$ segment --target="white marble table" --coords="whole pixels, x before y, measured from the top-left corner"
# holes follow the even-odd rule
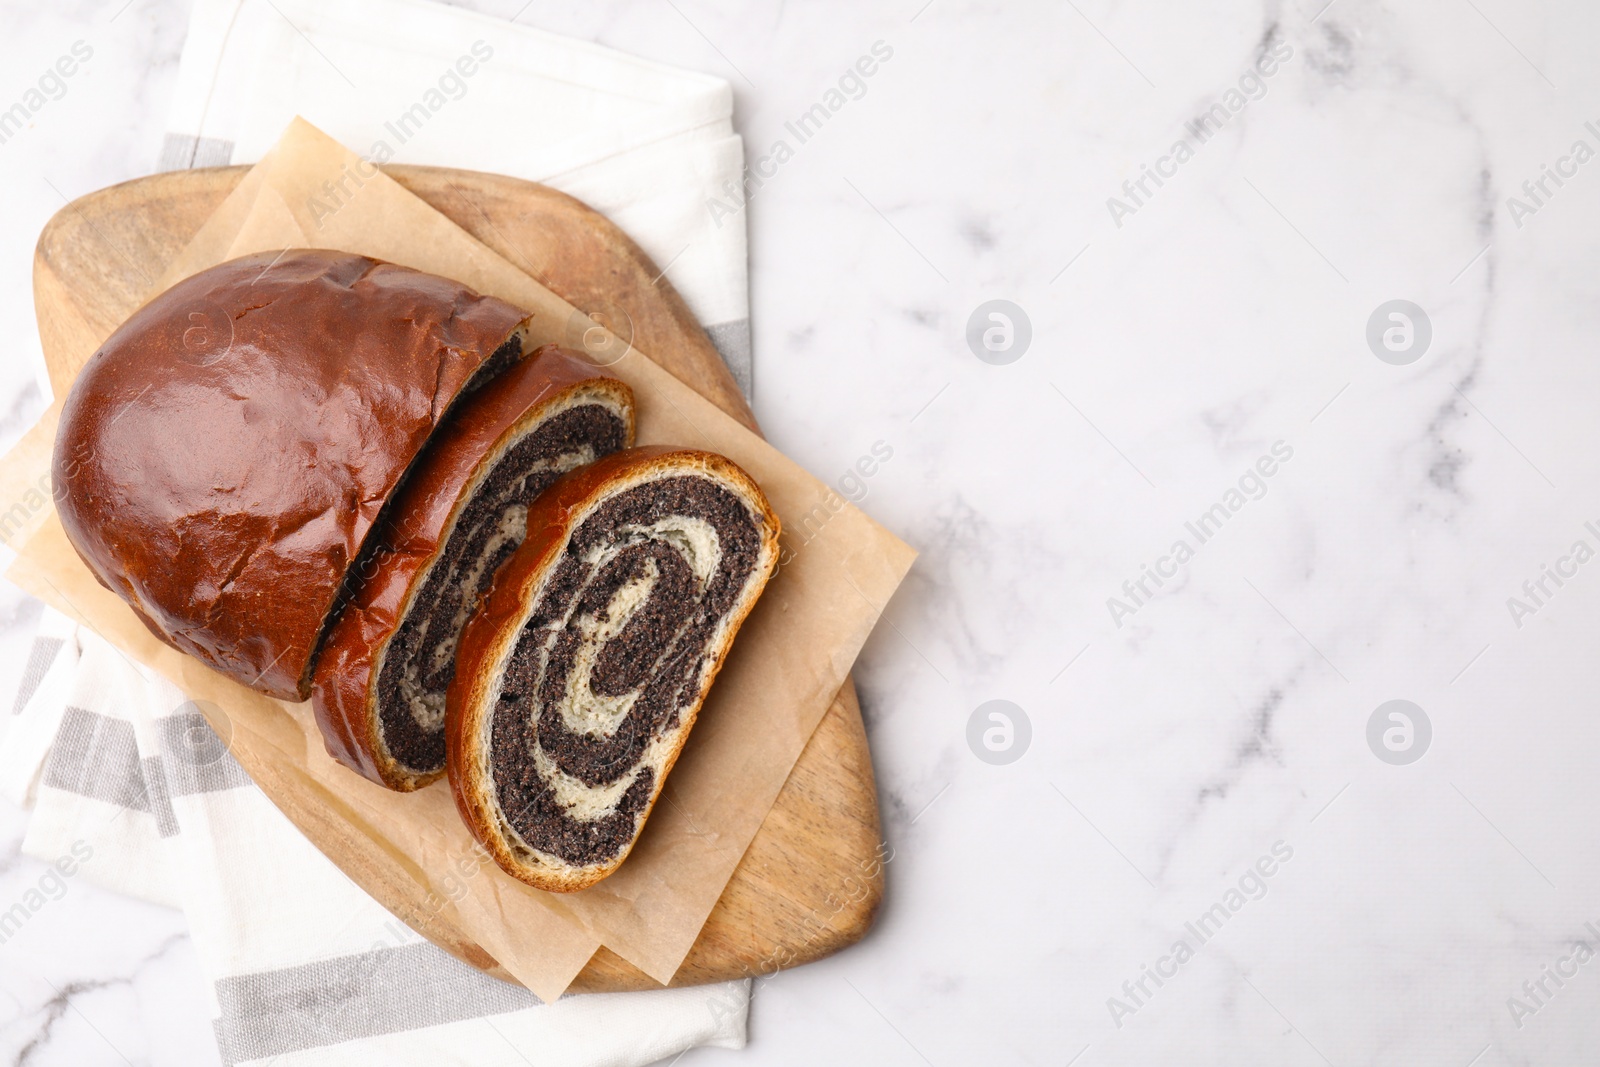
[[[771,439],[820,476],[836,480],[876,446],[893,454],[864,484],[863,506],[924,553],[858,667],[894,860],[880,925],[861,947],[759,985],[747,1052],[691,1052],[681,1063],[1357,1064],[1579,1064],[1600,1050],[1600,962],[1600,882],[1596,625],[1600,606],[1600,450],[1595,273],[1600,267],[1600,111],[1600,8],[1575,2],[1117,4],[735,5],[644,0],[568,8],[532,3],[521,20],[732,78],[751,161],[785,138],[793,149],[749,204],[757,412]],[[12,330],[0,377],[0,435],[12,440],[44,403],[33,385],[30,250],[41,225],[68,198],[152,170],[186,18],[178,0],[109,0],[44,8],[6,3],[0,108],[77,39],[92,41],[94,61],[0,150],[7,199],[0,248],[0,305]],[[182,917],[77,885],[26,938],[0,948],[0,1062],[189,1064],[216,1060]],[[786,129],[881,40],[893,54],[803,145]],[[1032,341],[997,353],[968,347],[968,319],[991,299],[1023,309]],[[0,810],[0,906],[36,883],[42,868],[16,856],[23,815]],[[33,614],[12,590],[0,604],[11,667]],[[1006,723],[970,719],[992,699],[1022,708]],[[1391,699],[1414,702],[1409,719],[1369,721]],[[1396,299],[1421,309],[1400,320],[1368,321]],[[510,18],[523,0],[480,6]]]

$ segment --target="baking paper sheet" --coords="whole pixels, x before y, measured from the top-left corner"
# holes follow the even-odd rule
[[[257,782],[337,864],[388,906],[427,890],[421,912],[399,917],[426,929],[430,915],[482,945],[511,974],[547,1001],[560,994],[602,944],[663,983],[675,973],[915,554],[904,544],[636,349],[608,367],[633,387],[638,401],[638,441],[713,449],[734,459],[759,482],[789,532],[785,562],[746,623],[638,845],[616,874],[579,894],[548,894],[511,879],[485,859],[455,813],[446,782],[410,795],[388,792],[334,763],[325,753],[308,704],[287,705],[254,693],[160,643],[82,566],[49,507],[43,508],[8,575],[25,588],[96,629],[133,658],[168,675],[191,699],[215,705],[226,719],[213,723]],[[155,291],[206,267],[250,252],[322,246],[367,255],[457,279],[532,312],[535,339],[572,344],[575,309],[369,164],[298,119],[167,268]],[[44,473],[54,409],[6,459],[0,485],[25,488]],[[608,362],[625,347],[596,328],[582,334],[592,353]],[[831,517],[793,537],[819,503]]]

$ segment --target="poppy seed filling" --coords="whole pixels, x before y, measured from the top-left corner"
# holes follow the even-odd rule
[[[544,582],[505,667],[488,737],[493,788],[505,821],[526,846],[580,867],[608,861],[632,842],[655,794],[654,761],[684,712],[696,706],[708,664],[708,649],[753,576],[763,544],[755,518],[740,497],[707,476],[676,474],[636,484],[604,499],[575,529]]]
[[[525,538],[527,506],[563,473],[624,447],[627,428],[616,412],[602,404],[586,403],[565,410],[535,426],[504,453],[478,485],[458,516],[411,606],[384,649],[377,690],[380,738],[392,757],[410,773],[425,774],[442,770],[445,761],[444,718],[446,691],[455,674],[455,647],[470,611],[489,586],[498,568]]]

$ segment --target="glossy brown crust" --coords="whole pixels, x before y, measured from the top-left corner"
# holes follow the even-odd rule
[[[638,823],[641,832],[741,625],[776,567],[781,523],[755,481],[731,460],[716,453],[662,446],[643,446],[619,452],[565,475],[542,494],[528,513],[528,535],[516,553],[502,566],[479,610],[469,619],[458,644],[456,672],[446,699],[446,766],[456,806],[470,832],[507,873],[536,888],[553,892],[570,892],[587,888],[613,873],[628,856],[634,841],[603,864],[568,872],[533,870],[516,856],[500,831],[486,755],[479,742],[485,717],[489,714],[493,666],[510,656],[533,597],[557,562],[574,526],[615,483],[657,470],[665,474],[710,470],[741,488],[745,501],[756,508],[761,531],[760,577],[751,594],[730,616],[730,624],[721,645],[707,650],[714,655],[698,696],[682,714],[685,725],[676,747],[667,757]]]
[[[305,699],[318,638],[349,566],[397,484],[452,404],[504,343],[521,334],[524,312],[447,279],[341,252],[303,249],[250,255],[211,268],[173,285],[131,316],[108,338],[77,379],[63,408],[53,465],[59,513],[68,536],[97,579],[124,598],[159,638],[251,687],[283,700]]]
[[[550,415],[576,393],[611,396],[627,412],[626,443],[633,444],[633,390],[623,382],[602,372],[582,354],[547,344],[467,398],[430,443],[400,491],[385,520],[378,548],[360,564],[362,582],[330,631],[318,659],[312,691],[315,714],[330,756],[372,781],[400,791],[413,791],[443,777],[444,772],[422,776],[412,775],[388,756],[378,738],[377,671],[384,651],[447,536],[488,458],[499,456],[503,442]]]

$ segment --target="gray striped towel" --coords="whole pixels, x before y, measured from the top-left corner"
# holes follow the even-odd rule
[[[184,910],[210,990],[213,1025],[222,1063],[295,1066],[339,1063],[429,1064],[501,1062],[513,1051],[543,1065],[645,1065],[697,1045],[743,1047],[749,987],[746,982],[649,992],[565,997],[551,1004],[462,964],[397,921],[310,844],[251,781],[193,703],[166,679],[133,662],[98,636],[47,608],[12,713],[0,725],[0,795],[33,810],[22,849],[62,874]],[[26,898],[0,915],[0,945],[32,918]]]

